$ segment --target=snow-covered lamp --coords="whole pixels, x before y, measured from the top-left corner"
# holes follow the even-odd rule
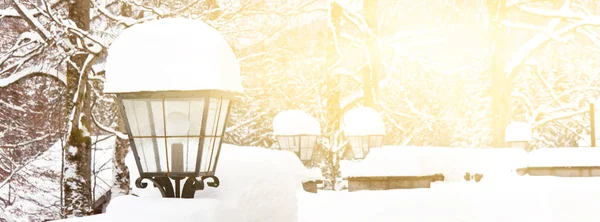
[[[505,140],[510,147],[517,148],[528,149],[528,145],[532,138],[532,129],[530,124],[523,122],[513,122],[506,127],[505,132]]]
[[[273,126],[274,134],[278,141],[280,149],[294,152],[300,159],[304,163],[311,161],[314,151],[317,139],[320,134],[320,125],[317,119],[302,111],[298,110],[287,110],[276,115],[273,120]]]
[[[193,198],[195,191],[204,189],[204,179],[211,178],[213,182],[208,182],[207,186],[216,187],[220,184],[215,174],[228,115],[235,94],[243,92],[241,81],[239,64],[230,46],[217,30],[200,21],[180,18],[169,18],[145,22],[131,27],[123,31],[113,42],[109,49],[106,64],[106,76],[105,93],[116,93],[140,175],[136,182],[137,187],[144,188],[148,185],[141,180],[148,179],[159,189],[164,197],[174,197]],[[179,182],[186,178],[182,191]]]
[[[385,126],[380,114],[373,109],[366,107],[359,107],[348,111],[343,117],[344,131],[352,148],[355,159],[364,159],[369,152],[371,148],[376,148],[382,146],[385,133]]]

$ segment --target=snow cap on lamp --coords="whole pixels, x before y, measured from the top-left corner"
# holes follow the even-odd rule
[[[359,107],[348,111],[343,117],[344,131],[347,136],[357,136],[380,135],[385,135],[385,126],[380,114],[372,108],[366,107]]]
[[[275,135],[287,136],[298,135],[320,135],[321,128],[319,123],[317,119],[304,112],[300,110],[286,110],[288,111],[283,111],[276,115],[273,120],[273,130]]]
[[[505,136],[505,141],[508,142],[527,142],[531,141],[532,137],[532,129],[531,125],[525,122],[513,122],[506,127]]]
[[[241,84],[240,67],[231,47],[225,39],[218,31],[202,21],[182,18],[167,18],[140,23],[124,30],[113,42],[109,48],[106,64],[106,81],[104,93],[146,92],[185,90],[217,90],[233,92],[244,92]]]

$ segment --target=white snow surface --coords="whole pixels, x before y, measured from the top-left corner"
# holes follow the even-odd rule
[[[322,180],[324,179],[322,173],[321,169],[319,168],[307,168],[307,175],[303,180],[303,182],[312,181]]]
[[[564,166],[600,166],[600,148],[586,147],[575,147],[571,148],[542,148],[534,150],[529,154],[529,166],[532,167]]]
[[[218,31],[202,21],[182,18],[165,18],[141,23],[124,30],[112,43],[109,48],[106,64],[106,76],[105,93],[118,93],[148,91],[188,90],[218,90],[236,92],[244,92],[241,84],[240,67],[236,57],[228,43]]]
[[[532,137],[532,128],[530,124],[523,122],[513,122],[506,127],[505,132],[505,141],[508,142],[514,142],[531,141]]]
[[[350,110],[345,113],[343,119],[343,128],[346,135],[351,136],[379,135],[385,135],[385,126],[381,116],[377,111],[371,108],[367,107],[359,107]]]
[[[120,222],[143,221],[148,222],[157,221],[222,221],[216,213],[219,205],[219,201],[211,198],[198,199],[150,198],[141,198],[129,195],[125,195],[112,199],[105,214],[95,216],[62,220],[59,221],[69,221],[73,222],[80,221],[93,222],[98,221],[109,222]]]
[[[522,222],[540,221],[549,222],[597,222],[596,208],[600,203],[600,194],[598,190],[600,179],[594,178],[526,177],[513,177],[503,181],[472,183],[433,183],[431,189],[417,189],[349,192],[339,191],[321,191],[317,194],[298,191],[298,222],[321,222],[336,221],[353,222],[374,221],[439,222],[503,222],[507,221]],[[82,218],[63,220],[70,221],[102,222],[107,221],[143,221],[147,222],[178,221],[219,221],[218,217],[210,216],[212,211],[220,204],[218,200],[210,199],[194,199],[190,200],[137,198],[124,195],[113,200],[107,214]]]
[[[290,152],[256,147],[241,147],[223,144],[215,174],[219,178],[221,183],[218,188],[206,187],[205,190],[196,192],[195,198],[200,199],[208,198],[218,200],[219,204],[215,209],[219,216],[218,221],[297,221],[298,216],[297,211],[298,204],[296,192],[302,189],[302,182],[313,176],[303,165],[296,155]],[[150,186],[145,189],[137,189],[132,183],[133,193],[144,198],[155,198],[160,196],[158,190]],[[136,169],[132,156],[128,156],[127,164],[130,169]],[[132,170],[131,177],[133,182],[139,174]]]
[[[446,181],[461,181],[463,176],[466,172],[475,173],[485,173],[486,179],[495,178],[503,178],[510,175],[514,175],[516,169],[527,166],[527,152],[521,149],[513,148],[458,148],[442,147],[386,146],[379,149],[372,149],[369,155],[363,161],[350,163],[342,169],[342,177],[349,177],[378,176],[421,176],[439,174],[444,174]]]
[[[274,117],[273,122],[273,127],[274,135],[284,135],[288,136],[293,135],[320,135],[321,128],[319,123],[317,119],[311,116],[303,111],[299,110],[287,110],[279,113]]]
[[[431,189],[417,189],[349,192],[321,191],[317,194],[299,193],[300,206],[299,213],[301,222],[318,222],[335,221],[354,222],[371,221],[436,222],[440,221],[449,222],[503,222],[507,221],[518,222],[542,221],[547,222],[593,222],[598,220],[595,210],[600,203],[600,193],[597,189],[600,185],[600,179],[596,178],[515,177],[507,180],[486,183],[484,178],[481,183],[434,183]]]

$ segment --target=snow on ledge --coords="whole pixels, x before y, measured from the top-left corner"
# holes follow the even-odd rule
[[[351,110],[345,113],[343,118],[344,130],[345,134],[349,136],[381,135],[385,135],[385,126],[381,116],[378,112],[371,108],[367,107],[359,107]]]
[[[416,152],[419,150],[403,147],[383,147],[379,149],[372,149],[366,158],[359,162],[353,162],[343,169],[347,172],[342,172],[342,177],[361,177],[384,176],[423,176],[427,174],[426,172],[422,172],[419,158],[421,156]]]
[[[533,150],[529,155],[529,167],[540,167],[563,166],[600,166],[600,148],[586,147],[571,147],[567,148],[544,148]]]
[[[321,128],[319,123],[317,119],[304,112],[300,110],[287,110],[279,113],[274,117],[273,122],[273,127],[274,135],[320,135]]]
[[[106,82],[104,92],[109,93],[118,93],[148,91],[186,90],[219,90],[235,92],[244,92],[241,84],[240,67],[232,48],[218,31],[202,21],[182,18],[166,18],[146,22],[135,25],[123,31],[113,42],[109,48],[106,64]]]
[[[387,176],[425,176],[429,175],[442,174],[446,177],[446,181],[461,180],[465,172],[476,173],[482,173],[492,177],[503,177],[509,175],[516,175],[516,169],[527,166],[527,152],[521,149],[513,148],[462,148],[442,147],[386,146],[379,149],[373,149],[367,157],[361,162],[345,163],[342,172],[342,177],[364,177]]]
[[[324,179],[320,168],[310,168],[306,170],[306,177],[304,177],[303,182],[307,182],[314,181],[322,180]]]
[[[513,122],[506,127],[505,132],[505,141],[508,142],[516,142],[531,141],[532,137],[532,129],[530,124],[523,122]]]

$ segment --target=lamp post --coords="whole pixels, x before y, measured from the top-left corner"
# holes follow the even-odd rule
[[[304,165],[307,166],[312,160],[314,153],[316,142],[321,130],[320,125],[317,119],[302,111],[298,110],[288,110],[278,113],[273,120],[273,126],[274,134],[277,139],[279,146],[281,150],[289,151],[295,153]],[[321,183],[321,179],[314,179],[321,177],[321,171],[317,168],[309,170],[307,168],[307,173],[311,174],[311,179],[303,181],[303,189],[308,192],[317,193],[317,183]],[[314,177],[315,173],[319,176]]]
[[[505,136],[505,140],[510,147],[515,148],[521,148],[530,151],[529,144],[532,138],[532,129],[530,124],[523,122],[513,122],[506,127]]]
[[[373,109],[366,107],[359,107],[348,111],[343,117],[344,131],[352,148],[355,159],[364,159],[369,153],[371,148],[382,147],[385,133],[385,126],[379,113]]]
[[[193,198],[196,190],[204,190],[204,180],[211,178],[207,185],[213,187],[219,187],[219,179],[215,174],[226,125],[232,103],[236,93],[243,92],[238,62],[230,46],[219,32],[203,22],[189,19],[171,18],[147,22],[130,27],[115,39],[109,49],[106,64],[106,76],[105,93],[116,94],[140,176],[135,182],[137,188],[146,188],[148,184],[142,180],[151,181],[160,191],[163,197]],[[181,180],[186,181],[181,188]]]
[[[278,139],[279,149],[294,152],[305,165],[311,161],[312,159],[317,139],[320,134],[320,125],[317,119],[302,111],[298,110],[287,110],[276,115],[273,120],[273,128],[275,137]]]

